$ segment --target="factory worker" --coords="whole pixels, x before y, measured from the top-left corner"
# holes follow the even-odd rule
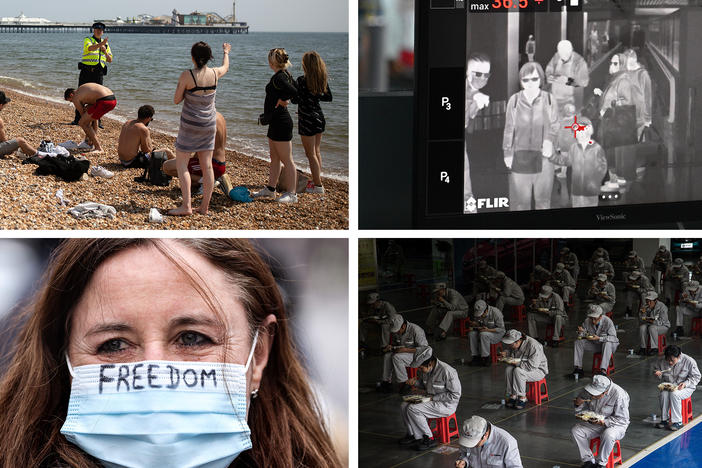
[[[566,269],[571,275],[576,283],[577,283],[580,268],[578,260],[577,255],[573,252],[567,247],[563,247],[560,251],[560,263],[564,264]]]
[[[593,278],[603,273],[606,274],[608,281],[611,281],[614,276],[614,269],[611,263],[607,261],[602,257],[597,257],[592,266],[592,274]]]
[[[632,250],[624,261],[622,278],[626,281],[628,277],[634,271],[645,272],[645,265],[643,259],[639,257],[636,251]]]
[[[390,344],[390,326],[391,320],[397,313],[393,305],[385,300],[381,300],[378,292],[373,292],[368,295],[366,303],[368,307],[366,315],[362,320],[359,328],[360,342],[365,345],[368,332],[375,326],[379,326],[381,334],[381,349]]]
[[[639,355],[645,355],[647,346],[650,339],[650,349],[647,355],[653,355],[658,353],[658,335],[666,334],[670,327],[670,322],[668,318],[668,308],[664,303],[658,300],[658,294],[654,291],[649,291],[645,297],[645,303],[639,313],[639,322],[640,348],[638,352]]]
[[[428,344],[424,331],[420,326],[406,321],[402,315],[397,314],[391,319],[390,328],[390,332],[397,335],[397,346],[387,345],[383,350],[383,372],[380,390],[384,392],[392,392],[392,380],[402,383],[401,392],[405,390],[408,378],[406,367],[410,367],[415,355],[417,348],[427,346]]]
[[[436,329],[437,339],[445,339],[447,331],[452,324],[455,318],[465,318],[468,314],[469,307],[464,297],[457,291],[447,287],[446,283],[441,282],[435,284],[433,289],[432,304],[432,309],[428,317],[426,324],[429,335],[433,332],[437,322],[440,322],[438,331]]]
[[[655,367],[654,375],[665,382],[673,383],[677,389],[673,391],[661,390],[659,397],[661,409],[661,422],[656,424],[656,428],[664,428],[674,431],[679,430],[682,426],[682,400],[690,398],[700,380],[701,375],[695,359],[681,352],[681,348],[673,344],[665,348],[664,356],[660,358]]]
[[[530,306],[527,313],[528,327],[530,336],[538,340],[539,336],[537,328],[537,322],[541,323],[552,324],[554,328],[552,346],[557,348],[559,341],[561,330],[567,319],[562,298],[558,294],[554,292],[552,286],[544,285],[541,289],[539,295]]]
[[[664,245],[660,245],[652,261],[651,268],[652,282],[657,292],[661,293],[660,288],[660,283],[661,275],[665,273],[673,261],[671,252]]]
[[[524,334],[517,330],[513,329],[507,332],[502,341],[508,348],[501,354],[506,357],[520,358],[521,362],[517,365],[507,364],[505,371],[506,386],[509,399],[506,404],[507,408],[522,409],[526,406],[526,382],[535,382],[544,378],[548,373],[548,366],[547,359],[543,351],[543,346],[535,339]]]
[[[679,305],[676,308],[676,328],[675,332],[679,337],[684,335],[684,315],[690,315],[694,318],[699,318],[702,311],[702,290],[698,281],[692,280],[687,286],[680,299]]]
[[[504,272],[498,271],[491,285],[491,289],[489,293],[488,297],[495,300],[495,306],[501,311],[503,311],[505,305],[514,306],[524,304],[524,294],[520,286],[510,278],[506,276]]]
[[[615,327],[611,319],[604,315],[602,309],[599,305],[591,304],[588,308],[588,312],[587,317],[581,326],[578,327],[578,333],[579,339],[575,340],[574,347],[574,371],[570,376],[577,374],[581,377],[584,375],[582,365],[583,355],[586,350],[595,353],[600,352],[602,355],[601,367],[598,372],[605,375],[611,357],[614,353],[619,343]]]
[[[572,276],[563,263],[558,262],[549,283],[553,288],[561,297],[565,303],[568,303],[571,295],[574,294],[576,285],[575,281]]]
[[[608,276],[603,273],[599,273],[588,291],[588,296],[593,302],[601,307],[605,315],[613,311],[616,300],[616,293],[614,285],[608,280]]]
[[[475,294],[488,293],[490,289],[490,285],[493,279],[496,275],[497,271],[494,267],[490,266],[485,259],[481,259],[478,263],[476,276],[475,281]]]
[[[490,345],[500,342],[505,333],[505,326],[502,312],[495,307],[488,305],[484,300],[477,300],[474,305],[474,317],[470,324],[471,328],[469,335],[469,339],[472,357],[471,365],[479,365],[488,366],[491,364],[490,355]]]
[[[675,300],[676,292],[682,294],[682,292],[686,286],[690,276],[689,270],[686,267],[682,258],[676,258],[666,271],[664,282],[664,296],[665,300],[668,305],[673,304]]]
[[[522,465],[517,440],[506,431],[490,423],[480,416],[474,416],[464,421],[459,434],[459,443],[460,455],[455,464],[455,468],[522,468]]]
[[[640,271],[634,269],[626,278],[625,288],[626,312],[628,316],[633,311],[640,309],[644,303],[646,294],[650,291],[655,291],[647,276]]]
[[[429,427],[427,418],[435,418],[446,417],[455,413],[461,396],[461,385],[456,370],[433,355],[432,348],[428,346],[417,350],[411,367],[418,367],[418,375],[416,379],[409,379],[408,384],[414,387],[413,392],[430,397],[430,401],[421,403],[413,403],[403,402],[401,406],[401,412],[407,431],[407,435],[398,442],[402,445],[411,446],[420,451],[431,449],[437,444]]]

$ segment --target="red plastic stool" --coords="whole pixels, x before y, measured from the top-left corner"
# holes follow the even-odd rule
[[[539,381],[527,382],[527,400],[531,401],[538,405],[539,405],[544,401],[549,399],[547,386],[546,379],[544,378]]]
[[[658,355],[663,354],[665,349],[667,345],[666,335],[665,334],[662,334],[658,335]],[[647,342],[647,349],[651,348],[650,336],[649,335]]]
[[[594,376],[596,370],[600,369],[601,365],[602,357],[602,353],[594,353],[593,358],[593,363],[592,372]],[[607,368],[606,374],[609,375],[615,371],[614,360],[614,355],[613,353],[610,362]]]
[[[608,468],[613,468],[615,464],[623,464],[621,453],[620,441],[616,440],[612,451],[609,455],[608,460],[606,466]],[[601,441],[599,437],[590,440],[590,448],[596,458],[599,451]]]
[[[498,349],[499,347],[499,352],[501,352],[503,348],[502,347],[502,343],[500,340],[500,342],[493,344],[490,345],[490,353],[491,361],[493,364],[497,363],[498,355]]]
[[[462,319],[458,319],[459,332],[461,337],[465,337],[468,333],[468,329],[471,327],[469,325],[470,321],[470,317],[467,317]]]
[[[408,378],[416,378],[417,376],[417,368],[407,367],[406,366],[406,370]]]
[[[455,436],[459,437],[459,431],[455,413],[447,417],[437,418],[428,418],[429,425],[435,438],[438,436],[441,443],[445,444],[450,443],[451,437]],[[453,429],[449,428],[452,420],[455,428]],[[435,426],[431,425],[436,422]]]
[[[548,341],[552,341],[553,340],[554,330],[554,326],[553,324],[549,324],[546,329],[546,338],[544,338]],[[565,340],[565,337],[563,336],[564,326],[561,326],[560,336],[558,341],[560,342]]]
[[[573,306],[574,308],[574,295],[572,292],[569,296],[567,306],[572,308]]]
[[[682,409],[682,425],[686,424],[691,421],[693,417],[691,397],[681,401]],[[669,416],[668,420],[671,421],[671,412],[669,408]]]
[[[526,320],[526,309],[525,305],[521,304],[523,305],[512,306],[513,319],[517,321],[522,321]]]
[[[605,313],[606,316],[611,319],[613,314],[613,311],[612,311]]]
[[[697,334],[698,335],[702,335],[702,318],[693,318],[692,321],[692,327],[691,334],[693,335]]]

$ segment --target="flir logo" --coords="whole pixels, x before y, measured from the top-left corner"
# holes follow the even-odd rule
[[[465,212],[470,213],[475,213],[479,209],[488,208],[486,209],[505,208],[509,208],[509,199],[505,197],[487,198],[482,198],[476,199],[471,197],[465,201]]]

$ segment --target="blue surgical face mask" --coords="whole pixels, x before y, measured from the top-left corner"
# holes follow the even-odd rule
[[[147,361],[118,364],[100,364],[72,367],[66,357],[73,378],[67,418],[60,432],[71,442],[102,462],[105,467],[182,467],[226,468],[241,452],[251,448],[250,431],[246,421],[247,399],[246,375],[256,345],[257,331],[245,365],[202,362]]]

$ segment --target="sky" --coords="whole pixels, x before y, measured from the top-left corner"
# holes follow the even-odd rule
[[[215,12],[223,16],[230,15],[232,10],[232,0],[148,0],[123,0],[112,2],[100,2],[69,0],[29,0],[26,4],[2,1],[0,5],[0,17],[18,16],[22,11],[27,17],[41,17],[60,22],[91,22],[95,19],[113,19],[117,16],[124,18],[141,14],[162,15],[170,15],[174,7],[180,13],[189,13],[196,10],[203,12]],[[348,0],[236,0],[237,21],[248,22],[251,31],[282,32],[348,32],[349,10]]]

